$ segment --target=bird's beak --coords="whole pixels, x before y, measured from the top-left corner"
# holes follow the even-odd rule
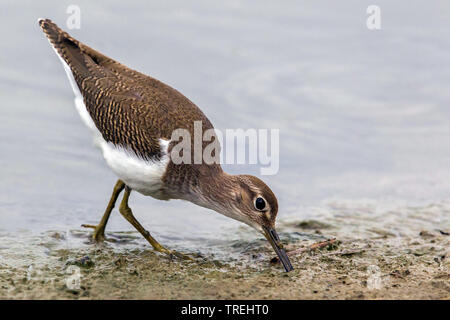
[[[264,234],[265,236],[272,246],[274,250],[278,256],[284,267],[286,271],[287,272],[291,271],[294,269],[281,243],[278,235],[275,229],[273,228],[263,226]]]

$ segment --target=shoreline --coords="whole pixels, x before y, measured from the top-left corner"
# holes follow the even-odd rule
[[[423,231],[415,237],[398,238],[387,234],[368,239],[342,239],[336,234],[338,242],[316,250],[306,250],[298,255],[290,255],[295,271],[284,273],[281,264],[273,265],[269,260],[274,256],[268,244],[250,244],[258,250],[250,261],[220,261],[211,256],[197,258],[191,262],[172,259],[146,248],[128,249],[118,252],[109,246],[93,245],[80,249],[55,249],[50,252],[48,263],[34,268],[12,267],[0,263],[0,299],[450,299],[450,260],[448,256],[450,237],[437,231]],[[308,247],[318,241],[310,240],[298,240],[287,245],[288,250]],[[80,276],[79,288],[69,289],[66,282],[78,272]]]

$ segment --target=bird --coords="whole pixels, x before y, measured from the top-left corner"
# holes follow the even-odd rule
[[[105,238],[105,229],[111,213],[122,191],[123,196],[119,206],[119,212],[150,244],[155,251],[186,259],[191,259],[187,255],[168,249],[159,243],[135,218],[128,202],[132,191],[161,200],[181,199],[212,210],[246,224],[263,234],[269,242],[282,263],[286,272],[294,269],[275,229],[275,223],[278,210],[278,201],[271,189],[260,179],[251,175],[234,175],[226,173],[218,162],[185,163],[173,160],[172,154],[177,142],[171,138],[175,130],[181,129],[190,134],[194,134],[196,123],[200,123],[203,131],[214,128],[211,122],[199,108],[179,91],[152,77],[131,69],[93,49],[69,35],[49,19],[40,19],[38,23],[64,67],[75,95],[75,106],[83,121],[92,132],[96,144],[100,149],[107,164],[118,178],[103,216],[97,225],[81,225],[87,228],[93,228],[92,238],[101,243]],[[201,142],[202,151],[208,142]],[[219,143],[215,135],[213,139]]]

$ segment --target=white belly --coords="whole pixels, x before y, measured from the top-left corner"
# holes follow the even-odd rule
[[[162,177],[165,173],[169,158],[166,154],[159,160],[153,161],[148,161],[138,158],[133,152],[109,143],[102,139],[99,144],[106,162],[116,175],[130,188],[148,196],[163,200],[169,200],[162,190],[163,186]],[[169,142],[161,139],[160,142],[161,150],[166,150]]]
[[[117,146],[104,140],[94,123],[85,105],[81,94],[69,67],[55,50],[63,64],[75,95],[75,106],[83,121],[93,132],[95,144],[101,149],[104,157],[108,165],[119,178],[128,186],[132,189],[145,195],[154,197],[163,200],[168,200],[162,189],[163,185],[162,178],[166,170],[169,159],[167,152],[169,141],[160,139],[160,147],[163,155],[160,160],[154,161],[148,161],[138,158],[133,152]]]

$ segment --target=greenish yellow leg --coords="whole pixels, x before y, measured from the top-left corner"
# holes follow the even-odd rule
[[[190,257],[172,250],[168,250],[155,240],[150,234],[136,219],[133,214],[131,209],[128,205],[129,195],[130,197],[131,189],[127,186],[125,186],[125,190],[123,198],[121,203],[119,207],[119,211],[125,218],[129,222],[133,225],[152,246],[155,250],[172,256],[176,256],[180,258],[184,259],[193,260]]]
[[[96,225],[91,225],[83,224],[82,227],[89,228],[94,228],[93,239],[98,242],[105,240],[105,228],[111,213],[114,207],[118,197],[125,186],[124,181],[118,180],[115,186],[111,197],[107,207],[103,216],[99,224],[95,226]]]

